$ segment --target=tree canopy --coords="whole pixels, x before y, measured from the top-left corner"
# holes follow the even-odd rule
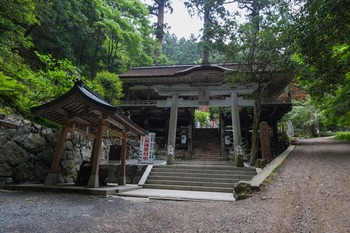
[[[326,123],[346,126],[350,126],[350,93],[350,12],[346,10],[350,0],[272,0],[183,0],[190,14],[195,15],[203,20],[203,34],[200,40],[193,36],[189,39],[179,38],[166,32],[166,22],[162,16],[164,10],[172,11],[172,0],[150,0],[151,4],[147,5],[139,0],[48,0],[24,0],[10,1],[0,0],[0,111],[7,111],[11,109],[26,113],[30,107],[48,99],[54,98],[68,89],[75,79],[83,79],[102,93],[110,93],[104,97],[115,104],[122,95],[122,90],[117,75],[135,66],[171,64],[184,64],[205,62],[238,62],[244,75],[234,77],[234,81],[247,82],[254,80],[266,84],[266,75],[262,80],[261,71],[283,69],[292,64],[290,57],[298,64],[299,72],[296,80],[310,95],[316,107],[321,108]],[[247,22],[238,26],[238,19],[227,12],[224,4],[236,2],[245,15]],[[154,29],[149,19],[150,14],[155,14],[161,16]],[[163,40],[163,50],[159,45],[159,40]]]
[[[300,68],[300,72],[298,77],[299,81],[307,90],[311,97],[318,101],[318,107],[324,110],[327,124],[336,124],[346,126],[350,126],[350,102],[349,98],[350,78],[350,40],[349,36],[350,30],[350,11],[344,10],[350,4],[350,0],[338,0],[334,1],[318,0],[307,0],[297,16],[297,20],[294,29],[296,54],[294,59],[299,62]]]
[[[153,37],[153,30],[148,18],[149,11],[146,6],[138,0],[69,0],[65,1],[55,0],[46,1],[36,0],[1,1],[2,6],[0,10],[0,76],[1,92],[0,96],[1,110],[14,109],[24,113],[32,106],[37,104],[44,100],[55,98],[72,86],[74,79],[84,79],[90,85],[97,85],[98,89],[104,88],[103,93],[112,93],[110,101],[115,103],[121,94],[115,89],[116,85],[106,85],[118,76],[112,77],[110,73],[118,74],[127,70],[132,66],[159,64],[160,59],[154,55],[157,44]],[[116,87],[121,89],[121,84]],[[98,80],[91,83],[94,79]]]

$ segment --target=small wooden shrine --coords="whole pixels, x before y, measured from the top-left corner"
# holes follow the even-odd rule
[[[83,81],[80,80],[75,82],[74,86],[66,93],[54,100],[43,105],[32,108],[32,112],[37,115],[55,122],[63,126],[58,139],[54,156],[49,173],[44,184],[50,186],[57,184],[57,175],[59,164],[64,148],[64,144],[69,130],[80,132],[84,134],[88,134],[89,137],[94,139],[93,147],[90,162],[92,165],[92,171],[88,182],[87,187],[94,188],[99,187],[99,166],[102,141],[104,137],[116,137],[120,138],[122,143],[121,152],[121,166],[122,174],[118,182],[119,185],[126,185],[126,133],[131,132],[140,135],[144,135],[145,131],[121,112],[119,108],[111,105],[103,100],[83,83]]]

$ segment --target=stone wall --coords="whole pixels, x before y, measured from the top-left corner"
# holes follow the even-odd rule
[[[0,125],[0,188],[3,188],[6,184],[19,183],[40,183],[44,182],[50,167],[53,157],[59,132],[59,130],[44,127],[19,117],[6,117],[6,119],[20,126],[16,129],[10,129]],[[87,136],[79,134],[75,132],[69,132],[64,147],[64,151],[60,163],[60,167],[58,175],[58,183],[75,183],[78,172],[83,161],[89,161],[91,154],[92,142]],[[109,148],[111,141],[104,141],[102,148],[101,160],[101,164],[105,164],[108,160]],[[131,146],[128,157],[130,158],[137,157],[137,147]],[[134,179],[129,177],[128,180],[133,183],[137,183]],[[131,141],[136,146],[137,140]],[[131,172],[131,176],[134,177],[136,173]]]

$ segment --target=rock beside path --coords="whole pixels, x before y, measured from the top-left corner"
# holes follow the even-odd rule
[[[237,200],[242,200],[247,198],[251,196],[252,192],[251,184],[248,182],[241,181],[236,183],[235,182],[233,189],[233,195],[236,201]]]

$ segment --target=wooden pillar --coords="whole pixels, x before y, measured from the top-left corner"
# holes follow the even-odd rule
[[[118,185],[126,185],[126,150],[127,145],[126,138],[126,132],[127,131],[123,130],[122,134],[122,138],[121,155],[121,174],[119,178],[118,176]]]
[[[96,143],[97,145],[96,136],[93,140],[93,144],[91,154],[90,160],[90,164],[93,164],[95,162],[93,161],[94,159],[93,155],[95,154],[94,150],[96,149]]]
[[[58,141],[56,145],[56,148],[50,170],[46,178],[44,185],[47,186],[52,186],[57,185],[57,172],[59,167],[59,163],[61,159],[64,148],[64,146],[68,131],[68,126],[69,122],[68,119],[65,119],[59,136]]]
[[[235,166],[239,167],[243,167],[244,166],[243,159],[242,138],[241,140],[241,130],[239,112],[238,102],[237,93],[233,92],[231,94],[232,101],[231,110],[232,122],[233,138],[234,142],[233,142]]]
[[[220,141],[221,139],[220,144],[220,152],[221,154],[224,150],[225,152],[225,139],[224,141],[225,135],[225,128],[224,115],[221,109],[220,112]]]
[[[237,146],[241,146],[241,129],[240,124],[239,111],[237,94],[234,92],[231,93],[232,102],[231,109],[232,121],[232,125],[234,144],[234,145],[235,150]]]
[[[103,133],[103,118],[99,119],[99,120],[96,138],[95,139],[94,147],[92,151],[93,151],[91,158],[92,164],[92,170],[88,183],[87,187],[91,188],[95,188],[99,187],[99,166],[101,150],[102,141]]]
[[[261,122],[259,125],[260,131],[260,135],[261,151],[262,159],[267,159],[265,160],[269,163],[272,160],[270,143],[269,128],[268,123],[266,122]]]
[[[175,150],[176,138],[177,121],[178,109],[178,94],[176,93],[175,92],[172,96],[171,110],[170,117],[168,136],[167,149],[167,162],[166,160],[167,165],[173,165],[174,161]]]

